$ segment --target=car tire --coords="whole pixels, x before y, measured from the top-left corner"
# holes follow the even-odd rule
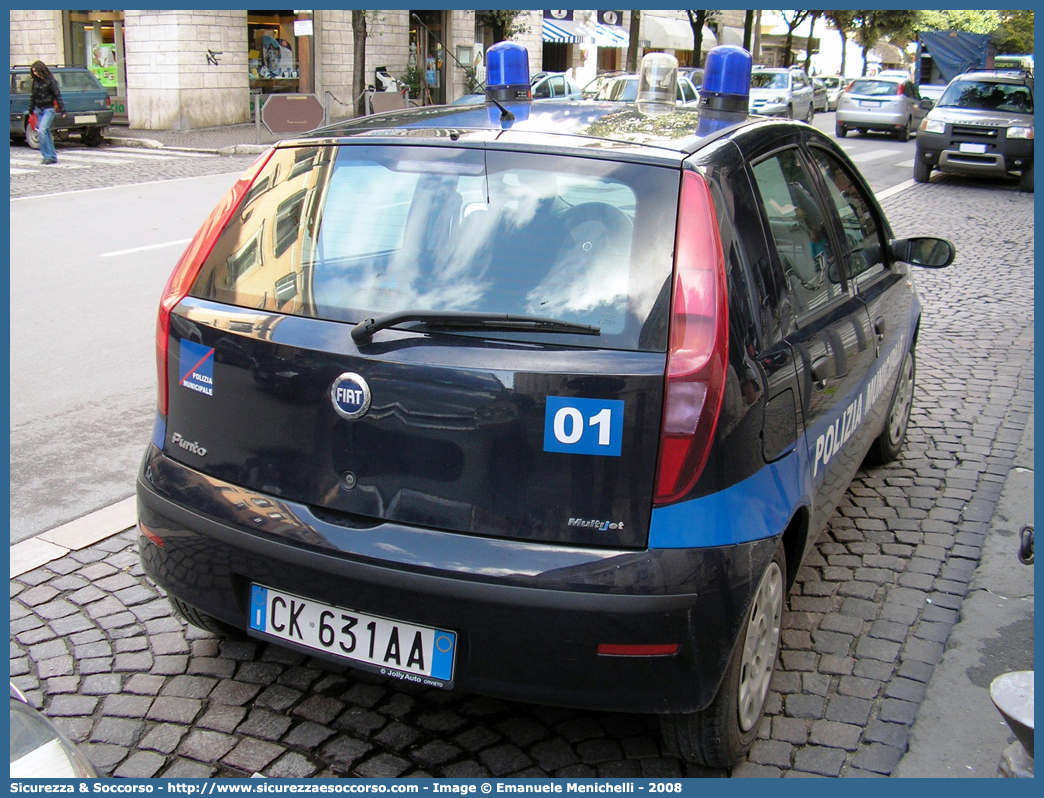
[[[912,123],[912,119],[908,119],[907,122],[901,130],[897,132],[896,137],[900,142],[908,142],[910,139]]]
[[[808,112],[805,120],[807,124],[812,124],[814,119],[815,111],[814,105],[810,101]]]
[[[915,157],[913,171],[914,181],[918,183],[928,183],[930,180],[932,168],[922,156],[918,150]]]
[[[787,109],[785,113],[785,118],[792,120],[794,119],[794,109],[792,105],[788,105]]]
[[[228,638],[242,638],[245,633],[213,617],[198,610],[173,596],[168,595],[168,599],[176,615],[189,624],[200,629]]]
[[[37,131],[32,128],[27,122],[24,129],[25,131],[25,137],[27,145],[34,150],[38,150],[40,146],[39,141],[39,137]]]
[[[884,465],[893,461],[897,458],[905,441],[912,408],[915,385],[916,368],[913,350],[908,350],[904,356],[888,410],[884,429],[872,444],[866,458],[867,463],[875,466]]]
[[[840,138],[844,138],[847,136],[848,130],[846,126],[840,123],[835,123],[835,133],[836,137]]]
[[[693,763],[707,767],[725,768],[734,765],[746,755],[755,739],[762,721],[779,647],[783,613],[787,587],[785,556],[781,540],[761,579],[717,695],[711,704],[701,712],[660,716],[661,730],[666,751]]]
[[[102,143],[103,139],[102,128],[91,127],[89,128],[85,128],[81,134],[81,140],[84,145],[91,147],[97,147]]]
[[[1022,171],[1020,179],[1020,190],[1029,193],[1034,193],[1033,182],[1033,165],[1031,164],[1030,166]]]

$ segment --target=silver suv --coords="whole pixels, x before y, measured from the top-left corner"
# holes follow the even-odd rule
[[[814,116],[813,87],[804,70],[797,68],[772,68],[756,67],[751,74],[749,109],[751,113],[778,116],[794,119],[801,119],[811,123]]]
[[[970,175],[1004,176],[1016,172],[1020,175],[1020,189],[1033,192],[1033,78],[1021,70],[977,70],[957,76],[948,86],[936,105],[923,120],[918,131],[914,175],[916,182],[927,183],[933,169]]]

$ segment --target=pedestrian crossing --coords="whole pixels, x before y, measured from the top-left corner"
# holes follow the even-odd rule
[[[44,166],[41,162],[41,157],[38,151],[12,149],[10,156],[10,175],[34,174],[46,171],[87,169],[102,166],[154,163],[166,162],[189,158],[214,158],[216,154],[190,151],[160,150],[152,150],[130,147],[106,147],[102,149],[82,149],[70,150],[58,149],[58,163]]]
[[[839,145],[849,156],[850,160],[857,164],[864,164],[889,158],[894,158],[898,154],[902,154],[894,148],[883,148],[854,153],[851,151],[855,148],[851,145]],[[899,162],[893,163],[892,166],[899,168],[907,168],[912,169],[916,160],[912,158]]]

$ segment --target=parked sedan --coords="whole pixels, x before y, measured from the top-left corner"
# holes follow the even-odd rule
[[[578,100],[583,99],[583,91],[572,80],[563,73],[540,72],[531,77],[531,99],[536,100]],[[453,105],[472,105],[486,103],[487,95],[480,92],[464,95],[451,103]]]
[[[922,99],[912,81],[894,77],[879,77],[854,79],[840,98],[835,119],[835,130],[838,137],[844,138],[849,130],[856,129],[863,133],[872,130],[892,133],[901,141],[908,141],[911,131],[915,130],[932,106],[931,100]]]
[[[84,67],[64,67],[52,66],[51,70],[59,85],[67,112],[65,116],[55,115],[51,129],[63,137],[69,132],[79,133],[82,143],[93,147],[101,144],[107,126],[111,123],[113,116],[110,98],[106,90],[92,73]],[[37,133],[28,123],[31,82],[29,66],[17,66],[10,69],[11,138],[24,137],[29,147],[35,150],[39,148]]]
[[[626,74],[617,76],[603,84],[595,96],[597,101],[634,102],[637,96],[638,86],[638,75],[632,74]],[[677,104],[682,105],[697,105],[699,101],[698,91],[689,78],[679,74],[677,78]]]
[[[829,105],[829,90],[824,82],[818,78],[812,78],[813,94],[812,101],[815,112],[826,112],[830,110]]]
[[[836,75],[831,76],[822,76],[818,78],[826,87],[828,92],[827,107],[827,111],[836,111],[840,97],[848,83],[847,79]]]

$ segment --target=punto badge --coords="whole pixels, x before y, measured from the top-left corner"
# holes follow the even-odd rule
[[[330,394],[332,403],[335,410],[341,417],[348,419],[357,419],[366,414],[370,407],[371,395],[369,386],[362,377],[354,373],[346,372],[337,377],[332,384]]]

